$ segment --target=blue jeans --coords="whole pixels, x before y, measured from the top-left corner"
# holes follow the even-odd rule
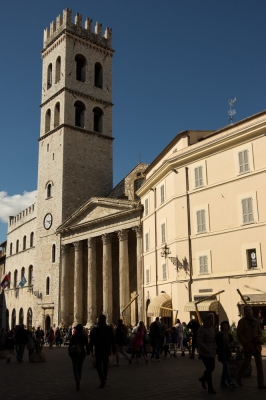
[[[230,369],[229,364],[227,360],[222,360],[224,361],[219,361],[222,363],[223,367],[222,375],[221,376],[221,380],[222,382],[226,382],[227,381],[229,385],[232,381],[232,378],[230,374]]]
[[[74,375],[76,382],[80,382],[81,378],[82,368],[85,357],[84,356],[81,356],[77,357],[72,357],[71,360],[72,358],[73,369]]]

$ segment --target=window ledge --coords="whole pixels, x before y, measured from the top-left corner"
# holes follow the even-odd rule
[[[239,171],[238,176],[243,176],[241,175],[247,174],[251,172],[251,170],[249,170],[247,171],[240,172]]]
[[[203,272],[201,273],[199,272],[198,276],[206,275],[204,276],[208,275],[206,276],[211,276],[211,273],[207,272]]]
[[[48,200],[52,198],[54,196],[50,196],[45,198],[47,199],[45,200]]]

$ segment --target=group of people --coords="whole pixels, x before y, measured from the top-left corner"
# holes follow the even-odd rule
[[[22,324],[11,330],[7,331],[3,328],[2,328],[0,333],[1,339],[2,344],[6,351],[6,364],[10,363],[12,359],[12,355],[16,352],[16,356],[17,362],[23,362],[24,352],[27,347],[28,351],[29,362],[32,362],[31,357],[37,344],[41,345],[41,341],[43,340],[43,330],[42,332],[39,326],[36,330],[33,328],[28,329]]]
[[[223,367],[221,378],[220,386],[225,387],[229,386],[230,389],[234,389],[238,386],[243,386],[242,379],[246,371],[250,364],[252,356],[254,356],[257,372],[257,383],[259,389],[266,389],[264,378],[261,353],[262,349],[262,334],[259,321],[253,315],[251,306],[245,306],[244,311],[244,317],[239,320],[237,328],[237,337],[243,347],[244,359],[242,364],[237,372],[236,380],[237,386],[233,381],[230,372],[229,362],[231,358],[232,347],[236,344],[233,338],[229,331],[229,321],[222,321],[220,325],[221,328],[219,333],[215,335],[214,326],[214,318],[213,314],[209,314],[201,327],[197,330],[197,344],[200,357],[205,366],[205,370],[203,374],[199,379],[203,389],[208,388],[209,394],[215,394],[216,392],[213,387],[212,374],[215,368],[215,358],[217,353],[218,361],[222,363]]]

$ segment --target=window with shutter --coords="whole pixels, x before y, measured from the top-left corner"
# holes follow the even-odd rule
[[[242,173],[247,172],[251,169],[249,169],[248,154],[248,150],[244,150],[238,153],[239,163],[239,173]]]
[[[208,271],[207,256],[200,256],[199,259],[199,265],[200,271],[199,271],[201,274],[208,273]]]
[[[148,215],[148,199],[145,199],[144,206],[144,212],[145,216]]]
[[[206,210],[200,210],[196,212],[197,216],[197,231],[198,233],[205,232],[206,230],[205,212],[205,211]]]
[[[249,223],[254,222],[253,208],[252,201],[253,203],[253,199],[251,198],[247,198],[242,200],[242,210],[243,220],[243,224],[245,224]]]
[[[164,203],[165,198],[164,195],[164,186],[163,184],[160,188],[161,198],[161,204]]]
[[[148,251],[149,249],[149,235],[147,232],[145,235],[145,250]]]
[[[165,224],[164,222],[161,226],[161,243],[165,243]]]
[[[162,267],[162,279],[165,280],[167,279],[167,277],[166,264],[163,264]]]
[[[203,167],[201,166],[199,167],[198,167],[194,169],[195,175],[195,187],[199,187],[203,185]]]
[[[149,284],[150,282],[150,273],[149,269],[146,269],[146,284]]]

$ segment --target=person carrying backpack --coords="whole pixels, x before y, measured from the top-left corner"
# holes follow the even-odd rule
[[[78,324],[75,330],[75,334],[71,337],[68,349],[69,356],[71,357],[73,368],[74,376],[76,383],[76,390],[79,391],[80,389],[80,385],[82,370],[83,363],[86,356],[90,354],[90,352],[87,335],[84,334],[82,324]],[[86,352],[85,350],[86,347]]]

